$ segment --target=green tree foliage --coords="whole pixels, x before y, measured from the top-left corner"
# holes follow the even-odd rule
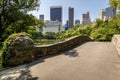
[[[93,24],[85,26],[75,26],[72,28],[64,32],[63,33],[59,32],[59,36],[56,38],[60,39],[64,39],[63,40],[74,36],[81,35],[87,36],[91,38],[96,41],[111,41],[112,36],[115,34],[120,34],[120,14],[117,15],[111,19],[109,20],[104,21],[97,19],[99,20],[95,20],[97,21],[93,23]]]
[[[43,38],[43,34],[42,33],[35,30],[28,30],[31,31],[26,33],[29,33],[32,37],[32,39],[42,39]]]
[[[91,31],[90,38],[91,36],[94,40],[101,41],[111,41],[111,39],[114,34],[120,34],[120,22],[119,24],[120,20],[120,14],[116,15],[115,17],[108,21],[109,20],[103,21],[99,21],[101,20],[94,22],[97,24],[93,30],[91,30]]]
[[[120,10],[120,0],[109,0],[109,4],[115,9],[119,8]]]
[[[32,27],[39,25],[40,28],[44,23],[38,20],[38,19],[31,15],[28,15],[27,12],[29,12],[29,11],[38,9],[39,5],[39,0],[0,0],[0,41],[7,37],[8,35],[6,34],[10,34],[16,32],[22,32],[27,30],[28,26],[34,26]]]
[[[47,39],[56,39],[56,33],[54,32],[47,32],[44,34],[44,38]]]
[[[75,36],[81,35],[88,36],[90,34],[91,30],[92,27],[89,27],[93,25],[91,25],[87,26],[75,26],[72,28],[66,31],[61,33],[62,32],[59,32],[59,36],[57,36],[58,39],[62,39],[62,40]],[[57,32],[57,34],[58,34],[58,33]]]
[[[26,32],[32,35],[34,39],[35,37],[35,35],[33,34],[40,33],[36,31],[36,27],[42,28],[40,27],[44,25],[44,23],[39,20],[35,17],[31,15],[26,14],[22,14],[25,16],[21,17],[22,18],[17,20],[19,21],[17,21],[14,23],[13,23],[7,27],[3,33],[3,35],[1,35],[1,38],[6,39],[9,35],[13,33]]]

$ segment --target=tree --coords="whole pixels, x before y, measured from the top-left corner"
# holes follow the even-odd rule
[[[47,32],[44,34],[44,38],[47,39],[56,39],[56,33],[54,32]]]
[[[12,26],[13,28],[13,25],[21,25],[21,27],[28,26],[28,24],[29,23],[29,25],[31,24],[30,21],[31,20],[32,23],[33,18],[32,21],[31,18],[32,18],[34,17],[32,16],[27,14],[28,11],[34,10],[38,9],[39,5],[39,0],[0,0],[0,39],[7,28]],[[24,24],[27,22],[27,21],[29,22],[27,24]],[[34,20],[36,20],[35,17]]]
[[[116,10],[116,9],[120,9],[120,0],[109,0],[109,4]]]

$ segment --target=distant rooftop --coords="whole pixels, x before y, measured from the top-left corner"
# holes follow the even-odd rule
[[[52,6],[49,8],[62,8],[62,6]]]

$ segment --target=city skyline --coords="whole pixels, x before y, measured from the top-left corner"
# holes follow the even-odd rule
[[[45,20],[50,20],[50,13],[49,15],[50,11],[50,6],[62,6],[63,10],[62,16],[63,20],[62,20],[64,25],[64,22],[65,24],[67,19],[68,21],[68,16],[67,12],[68,14],[68,9],[69,7],[73,7],[74,9],[74,20],[79,19],[81,18],[82,14],[88,12],[89,10],[90,14],[91,21],[96,20],[94,19],[99,18],[99,12],[100,10],[110,6],[108,5],[109,1],[110,0],[102,0],[98,1],[94,0],[90,2],[89,0],[75,0],[77,1],[71,0],[65,0],[67,1],[58,0],[60,1],[56,0],[39,0],[41,1],[40,8],[38,11],[33,11],[29,13],[32,14],[38,18],[39,18],[40,13],[41,14],[45,14],[44,15]]]

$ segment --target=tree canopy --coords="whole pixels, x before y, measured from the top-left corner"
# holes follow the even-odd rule
[[[115,9],[120,9],[120,0],[109,0],[109,4]]]
[[[3,35],[6,31],[6,29],[7,31],[9,27],[12,31],[13,33],[14,31],[17,32],[23,31],[29,26],[34,26],[39,25],[40,27],[40,24],[44,24],[38,20],[38,19],[31,15],[27,14],[27,12],[38,9],[39,7],[39,0],[0,0],[0,40],[3,40],[1,39]]]
[[[62,40],[75,36],[82,35],[87,36],[96,41],[111,41],[112,38],[114,34],[120,34],[120,14],[117,14],[117,15],[109,20],[104,21],[102,20],[97,19],[99,20],[97,20],[93,23],[89,25],[83,26],[74,26],[73,28],[69,29],[67,31],[61,32],[56,33],[58,34],[57,39],[62,39]]]

